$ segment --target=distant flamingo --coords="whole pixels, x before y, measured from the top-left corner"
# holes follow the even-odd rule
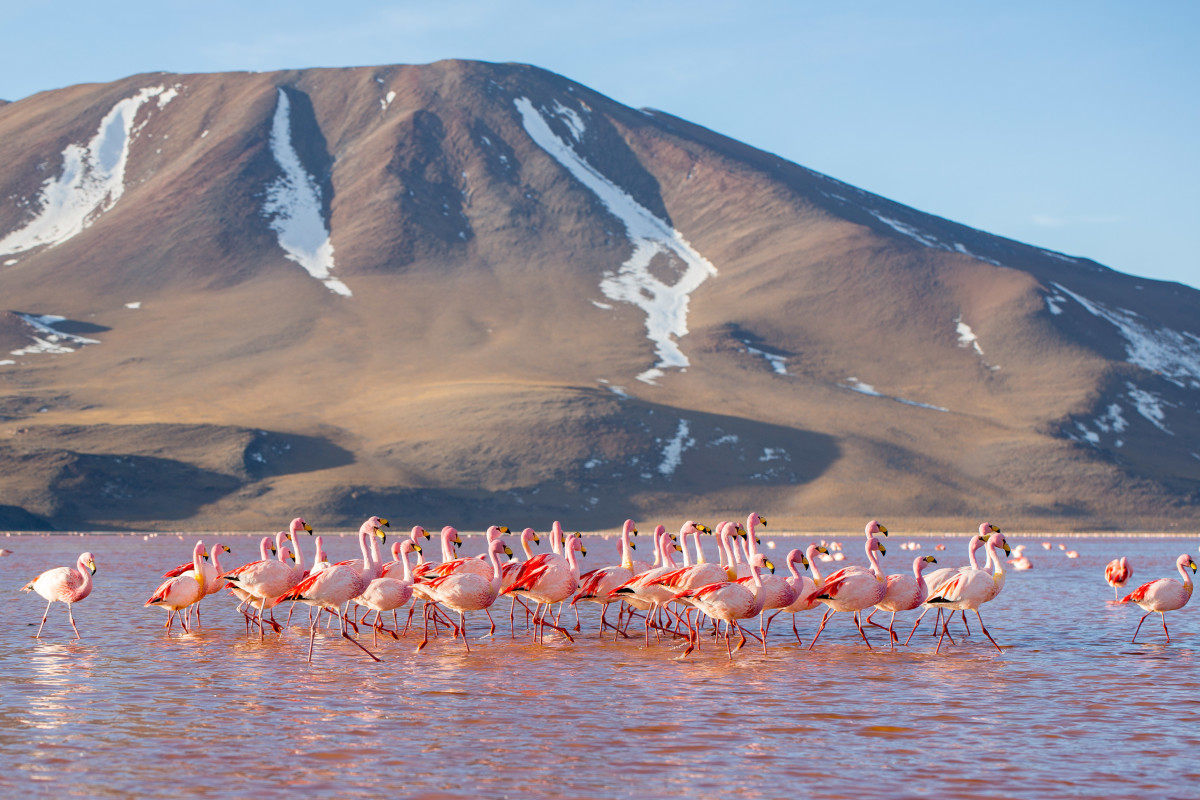
[[[1126,557],[1122,557],[1108,563],[1105,569],[1105,578],[1107,583],[1114,588],[1114,602],[1120,603],[1118,590],[1124,587],[1128,580],[1132,577],[1133,571]]]
[[[165,626],[169,635],[174,618],[182,610],[188,608],[198,602],[205,596],[206,582],[203,566],[203,560],[206,554],[202,541],[197,541],[193,550],[193,568],[176,577],[172,577],[160,585],[144,605],[149,606],[154,605],[167,609],[168,614]],[[186,633],[191,631],[186,617],[180,616],[181,625]]]
[[[1176,561],[1177,568],[1183,579],[1182,583],[1171,578],[1162,578],[1142,585],[1122,599],[1120,603],[1134,602],[1146,612],[1140,620],[1131,643],[1136,643],[1136,637],[1145,618],[1151,613],[1159,612],[1168,644],[1170,640],[1165,621],[1165,610],[1178,610],[1186,605],[1192,595],[1193,583],[1186,570],[1190,568],[1193,574],[1197,572],[1197,563],[1186,553],[1180,555]]]
[[[1025,545],[1020,545],[1013,549],[1012,558],[1009,559],[1008,564],[1016,571],[1023,571],[1033,569],[1033,563],[1024,553]]]
[[[51,604],[56,601],[64,602],[67,606],[69,619],[77,638],[82,638],[73,620],[72,605],[86,598],[93,588],[92,575],[97,571],[94,556],[89,552],[84,552],[79,557],[75,567],[59,567],[44,571],[24,586],[21,591],[33,591],[48,601],[47,606],[35,638],[39,638],[47,617]]]

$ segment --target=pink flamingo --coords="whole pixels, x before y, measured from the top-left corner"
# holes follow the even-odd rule
[[[633,566],[632,551],[635,547],[629,536],[637,532],[633,519],[627,519],[624,524],[618,542],[620,563],[590,571],[580,576],[579,583],[579,590],[570,603],[573,607],[580,601],[594,602],[601,605],[601,622],[600,635],[602,639],[606,628],[611,627],[618,633],[623,633],[620,629],[620,618],[617,627],[606,621],[607,608],[611,603],[619,602],[619,598],[612,595],[615,590],[633,578]]]
[[[279,560],[267,559],[251,562],[221,575],[222,579],[250,595],[252,607],[254,599],[258,600],[258,621],[261,641],[265,635],[263,622],[266,609],[277,605],[281,596],[298,583],[299,571],[285,563],[285,557],[291,557],[296,565],[295,557],[287,547],[279,547]],[[281,627],[272,620],[272,624],[277,630]]]
[[[378,646],[378,632],[381,627],[381,614],[386,611],[394,611],[409,602],[413,593],[413,583],[409,560],[409,553],[420,551],[420,545],[413,544],[411,540],[405,539],[400,543],[399,554],[403,569],[401,576],[391,577],[385,576],[372,580],[354,602],[368,609],[377,611],[373,626],[373,643]],[[393,638],[398,638],[397,631],[391,631]]]
[[[912,573],[891,574],[887,576],[885,596],[867,616],[866,622],[872,624],[870,617],[877,610],[890,611],[892,615],[887,628],[892,650],[897,639],[894,629],[894,623],[897,612],[911,610],[923,604],[928,597],[929,589],[922,576],[922,571],[928,564],[937,563],[933,556],[914,558]]]
[[[743,619],[749,619],[761,613],[764,596],[762,584],[758,577],[758,570],[764,566],[773,571],[774,567],[760,552],[749,557],[750,581],[747,585],[738,581],[723,581],[679,593],[677,599],[689,599],[695,606],[712,619],[724,621],[728,659],[732,661],[730,634],[732,629],[737,629],[741,637],[737,651],[746,644],[746,636],[739,623]],[[680,657],[686,657],[698,643],[698,633],[690,630],[689,646]]]
[[[987,522],[980,524],[978,532],[971,537],[968,542],[968,560],[970,569],[980,569],[975,553],[993,533],[1000,533],[999,528]],[[934,570],[923,577],[931,594],[944,583],[957,575],[959,571],[969,567],[947,567]],[[915,622],[905,643],[906,647],[926,614],[934,606],[926,602],[925,607]],[[935,635],[942,620],[942,608],[938,607],[935,619]],[[962,618],[966,627],[965,612]]]
[[[814,543],[809,546],[804,554],[797,550],[789,551],[787,563],[791,576],[785,579],[793,589],[795,599],[787,606],[779,609],[770,619],[768,623],[781,613],[790,613],[792,617],[793,631],[798,643],[802,644],[795,622],[795,613],[811,610],[821,605],[817,597],[824,585],[824,579],[820,574],[815,562],[818,553],[828,554],[827,546]],[[794,567],[797,562],[811,570],[813,577],[801,575]]]
[[[586,549],[578,536],[568,537],[564,546],[565,556],[551,554],[540,554],[522,564],[512,584],[504,592],[509,594],[520,592],[534,600],[539,606],[534,615],[535,637],[538,641],[544,641],[544,633],[547,626],[559,631],[570,641],[574,641],[569,632],[560,626],[558,616],[552,624],[547,619],[552,605],[563,601],[578,589],[580,572],[575,553],[586,556]]]
[[[1124,587],[1128,580],[1132,577],[1133,571],[1126,557],[1122,557],[1108,563],[1105,569],[1105,578],[1107,583],[1114,588],[1114,602],[1118,603],[1120,602],[1118,590]]]
[[[1182,583],[1171,578],[1161,578],[1142,585],[1122,599],[1120,603],[1133,602],[1146,611],[1140,620],[1131,643],[1136,643],[1136,637],[1145,618],[1151,613],[1159,612],[1168,644],[1170,640],[1165,621],[1165,610],[1178,610],[1186,605],[1192,595],[1193,587],[1192,577],[1186,571],[1190,568],[1193,574],[1197,572],[1197,563],[1186,553],[1180,555],[1176,561],[1176,566],[1183,579]]]
[[[854,621],[865,643],[872,649],[859,618],[859,612],[880,602],[886,594],[887,587],[886,580],[875,553],[886,555],[886,548],[873,534],[869,533],[865,548],[870,567],[869,571],[855,565],[841,569],[828,577],[816,598],[826,604],[828,608],[808,649],[812,649],[831,615],[838,612],[852,612]],[[886,532],[882,526],[875,525],[882,532]],[[868,531],[873,529],[869,524]]]
[[[489,609],[499,595],[502,579],[502,570],[496,554],[503,552],[510,557],[513,551],[498,537],[489,546],[488,555],[492,568],[492,576],[488,580],[474,573],[462,571],[429,579],[427,587],[437,602],[459,613],[459,624],[453,627],[455,637],[461,634],[468,654],[469,644],[466,626],[465,612]],[[417,649],[418,653],[428,642],[428,614],[425,616],[425,636]]]
[[[97,569],[94,557],[90,552],[84,552],[79,557],[75,567],[59,567],[46,570],[30,581],[21,590],[25,592],[33,591],[48,601],[44,615],[35,637],[39,639],[51,605],[56,601],[64,602],[67,606],[69,619],[77,639],[81,637],[73,619],[72,605],[86,598],[94,587],[92,577]]]
[[[363,578],[363,571],[354,568],[350,563],[339,562],[315,575],[311,575],[281,595],[280,600],[298,600],[335,614],[339,619],[341,636],[351,642],[378,663],[379,658],[347,633],[347,619],[341,608],[361,594],[370,582]],[[369,536],[384,537],[381,525],[387,521],[373,516],[361,525],[358,533],[362,564],[370,565],[371,556],[367,541]],[[320,621],[319,611],[310,627],[310,642],[308,659],[311,664],[316,631]]]
[[[1012,550],[1012,557],[1008,561],[1009,566],[1016,571],[1024,571],[1033,569],[1033,563],[1024,553],[1025,545],[1020,545]]]
[[[1002,533],[997,530],[990,535],[985,545],[987,561],[984,569],[961,568],[955,577],[930,590],[926,603],[946,606],[952,610],[973,610],[985,635],[999,651],[1003,651],[984,626],[979,609],[982,604],[995,598],[1003,588],[1006,574],[1003,560],[996,553],[997,547],[1002,547],[1007,555],[1010,549]],[[939,652],[943,639],[946,635],[950,620],[948,617],[943,624],[935,654]],[[988,573],[987,566],[991,566],[993,571]]]
[[[165,626],[169,634],[174,617],[182,610],[198,602],[205,596],[206,582],[203,567],[203,560],[206,554],[203,543],[199,541],[194,545],[192,569],[185,572],[162,583],[146,602],[145,607],[156,605],[169,611]],[[186,633],[191,631],[186,617],[180,616],[181,625]]]
[[[631,606],[645,612],[645,644],[649,646],[649,633],[651,625],[655,626],[657,638],[661,629],[660,623],[656,619],[658,609],[662,607],[677,594],[677,590],[656,583],[657,579],[676,570],[677,566],[670,551],[683,549],[673,541],[662,525],[656,527],[656,538],[657,546],[656,563],[661,555],[662,565],[634,576],[625,583],[610,592],[609,596],[615,599],[622,599]],[[689,521],[684,527],[694,524]]]

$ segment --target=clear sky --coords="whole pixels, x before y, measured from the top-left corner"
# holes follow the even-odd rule
[[[1200,4],[1191,0],[946,2],[885,0],[716,2],[712,0],[606,0],[427,0],[420,2],[300,0],[109,0],[8,0],[0,5],[0,98],[15,100],[43,90],[154,71],[203,72],[430,62],[446,58],[526,62],[556,72],[631,106],[661,109],[885,197],[991,232],[1102,263],[1120,271],[1200,287]]]

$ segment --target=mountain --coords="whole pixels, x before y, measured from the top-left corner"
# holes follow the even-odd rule
[[[875,516],[896,530],[972,530],[983,517],[1012,530],[1187,529],[1200,521],[1200,293],[981,232],[871,194],[660,111],[630,109],[566,78],[526,65],[447,61],[430,65],[203,75],[153,74],[41,93],[0,107],[0,369],[0,528],[273,530],[298,512],[319,527],[347,527],[376,512],[404,524],[546,528],[553,519],[580,530],[725,518],[758,510],[783,529],[854,530]]]

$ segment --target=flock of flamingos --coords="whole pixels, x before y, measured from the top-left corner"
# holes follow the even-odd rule
[[[629,636],[629,627],[638,619],[647,646],[651,636],[685,644],[684,658],[704,641],[723,638],[730,660],[734,656],[731,634],[738,633],[740,650],[749,636],[760,641],[765,653],[770,622],[780,613],[791,613],[793,634],[802,645],[794,614],[824,606],[826,610],[810,643],[812,649],[833,614],[849,611],[866,646],[871,647],[864,624],[887,630],[892,649],[900,640],[894,629],[896,612],[924,607],[904,642],[906,646],[928,610],[935,609],[941,630],[935,652],[939,652],[954,613],[973,611],[985,636],[1001,651],[983,623],[979,608],[1002,592],[1006,566],[998,551],[1013,555],[999,528],[984,521],[968,544],[969,566],[926,569],[937,562],[934,556],[916,556],[911,571],[887,575],[879,565],[888,529],[874,519],[865,526],[865,552],[870,567],[848,566],[822,576],[818,562],[844,559],[837,543],[792,550],[786,556],[787,577],[775,575],[775,567],[759,549],[757,531],[767,520],[752,512],[744,524],[723,521],[715,530],[688,520],[675,536],[659,524],[653,535],[653,563],[634,559],[636,524],[627,519],[618,541],[620,563],[581,573],[578,557],[587,553],[579,534],[567,535],[556,521],[550,535],[551,552],[534,554],[541,537],[529,527],[516,537],[525,559],[514,558],[508,527],[489,527],[485,554],[466,558],[455,555],[462,539],[452,526],[440,531],[441,561],[428,560],[423,546],[432,536],[418,525],[391,548],[391,562],[381,559],[388,521],[373,515],[358,530],[361,559],[330,563],[317,535],[311,564],[305,567],[300,535],[314,530],[302,517],[293,520],[288,531],[261,540],[259,559],[229,570],[219,563],[228,546],[195,544],[191,560],[164,574],[166,579],[145,603],[167,609],[167,634],[177,618],[186,632],[199,622],[201,599],[226,589],[238,598],[248,631],[283,633],[297,600],[309,606],[309,662],[324,614],[344,637],[376,661],[381,660],[349,631],[369,623],[376,648],[379,634],[406,635],[420,606],[423,632],[418,652],[443,629],[460,638],[469,653],[466,613],[484,611],[496,631],[490,609],[501,598],[510,598],[510,629],[516,635],[516,605],[522,605],[525,629],[540,643],[549,629],[573,641],[561,618],[564,604],[593,603],[600,605],[600,635]],[[48,600],[37,638],[55,601],[63,602],[78,639],[71,606],[91,594],[96,557],[85,551],[74,566],[47,570],[22,587]],[[1117,602],[1138,604],[1145,611],[1132,638],[1134,642],[1147,615],[1158,611],[1169,643],[1164,611],[1180,609],[1190,600],[1197,563],[1185,553],[1175,561],[1183,581],[1163,577],[1140,586]],[[1123,557],[1108,564],[1105,577],[1116,593],[1133,574]],[[706,559],[701,536],[714,535],[721,555],[715,563]],[[892,612],[887,627],[870,620],[876,611]],[[283,603],[288,605],[288,621],[281,625],[273,614]],[[1020,551],[1010,563],[1017,569],[1030,568]],[[758,617],[758,634],[741,623]],[[606,618],[612,604],[618,606],[616,623]],[[407,621],[401,631],[399,612],[408,607]],[[982,546],[986,562],[980,567],[975,552]],[[581,630],[577,608],[574,631]],[[390,612],[392,628],[383,621]]]

